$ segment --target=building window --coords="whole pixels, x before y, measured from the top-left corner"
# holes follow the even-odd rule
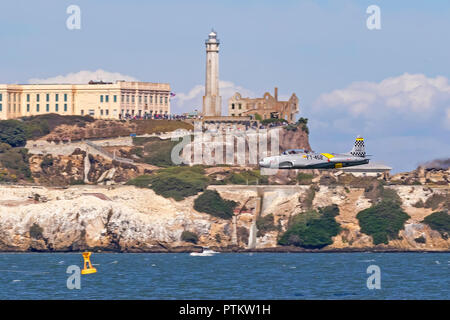
[[[109,110],[107,108],[105,111],[106,115],[109,115]]]
[[[242,105],[240,103],[239,105],[239,109],[242,109]]]
[[[40,100],[40,95],[38,94],[36,94],[36,101],[39,102]]]
[[[49,104],[46,104],[46,111],[49,112]]]
[[[150,103],[153,104],[153,97],[151,94],[150,99]]]
[[[148,98],[145,94],[144,99],[144,103],[147,103],[148,99]]]
[[[2,101],[2,94],[0,92],[0,101]]]
[[[235,105],[233,103],[231,106],[231,109],[235,110],[233,109],[235,109]]]
[[[168,98],[166,95],[165,100],[165,105],[169,104],[168,103]]]
[[[46,101],[49,102],[49,96],[51,95],[47,94],[46,95]]]
[[[30,94],[27,94],[27,102],[30,102]]]
[[[103,109],[100,110],[100,115],[104,116],[103,115]]]
[[[126,98],[126,102],[129,103],[129,95],[127,95]]]
[[[113,98],[114,103],[118,102],[117,101],[117,95],[114,95]]]
[[[59,94],[55,94],[55,101],[57,102],[59,98]]]
[[[105,102],[107,102],[108,104],[109,100],[109,95],[105,95]]]
[[[67,104],[64,104],[64,111],[67,112]]]
[[[124,95],[121,95],[121,102],[124,103]]]
[[[103,100],[103,95],[100,95],[100,101],[102,104]]]
[[[132,103],[136,102],[135,101],[135,95],[132,95]]]
[[[27,112],[30,112],[30,104],[27,104]]]
[[[2,112],[2,103],[0,103],[0,112]]]
[[[89,109],[89,114],[90,116],[94,116],[95,114],[95,110],[93,109]]]
[[[138,98],[139,104],[143,103],[142,102],[142,96],[139,95]]]
[[[58,112],[59,107],[58,104],[55,104],[55,112]]]
[[[160,97],[160,103],[162,106],[163,103],[163,99],[161,95]]]
[[[64,102],[67,102],[67,94],[64,94]]]
[[[40,104],[37,104],[36,107],[36,111],[39,112],[39,108],[40,110],[39,105]]]

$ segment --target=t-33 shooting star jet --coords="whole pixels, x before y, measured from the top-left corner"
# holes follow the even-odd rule
[[[285,151],[280,155],[263,158],[259,163],[260,167],[266,168],[285,169],[330,169],[346,167],[360,165],[369,163],[369,159],[366,156],[364,143],[364,139],[362,137],[358,136],[355,141],[355,145],[351,151],[347,153],[319,153],[311,152],[301,149],[290,149]]]

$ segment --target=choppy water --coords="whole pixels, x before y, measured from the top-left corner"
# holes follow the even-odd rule
[[[208,257],[197,257],[186,254],[93,254],[91,260],[99,273],[81,276],[81,290],[68,290],[66,283],[69,276],[66,272],[69,265],[82,266],[82,256],[78,253],[37,253],[17,254],[1,253],[0,258],[0,299],[450,299],[450,253],[313,253],[291,254],[280,253],[236,254],[218,254]],[[369,290],[366,285],[369,276],[366,272],[369,265],[378,265],[381,270],[381,290]]]

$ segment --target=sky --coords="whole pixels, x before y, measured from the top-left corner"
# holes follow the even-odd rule
[[[344,152],[350,150],[357,135],[365,137],[367,151],[374,161],[392,166],[394,172],[411,170],[424,161],[450,157],[450,2],[446,0],[423,1],[417,0],[389,0],[257,1],[190,1],[51,0],[31,1],[14,0],[0,2],[0,83],[86,82],[90,80],[134,80],[169,83],[176,96],[171,102],[173,113],[180,113],[201,108],[205,70],[205,39],[213,27],[220,40],[220,89],[225,113],[227,99],[237,91],[247,97],[259,97],[278,86],[280,98],[288,98],[293,92],[301,99],[299,116],[309,118],[310,144],[316,152]],[[66,12],[69,5],[78,5],[81,11],[80,29],[69,30],[65,24],[70,15]],[[368,30],[366,22],[370,15],[366,11],[371,4],[380,7],[381,30]]]

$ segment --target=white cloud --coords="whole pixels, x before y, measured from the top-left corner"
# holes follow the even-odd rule
[[[134,81],[138,81],[137,79],[131,76],[125,75],[115,72],[109,72],[101,69],[97,69],[99,70],[93,71],[83,70],[75,73],[71,73],[64,75],[60,75],[53,77],[43,79],[35,78],[29,79],[28,82],[32,84],[52,84],[56,83],[61,84],[87,84],[91,80],[98,81],[113,82],[117,80]]]
[[[323,146],[324,150],[345,150],[344,142],[359,134],[363,135],[366,139],[366,146],[368,153],[374,155],[373,160],[385,162],[394,168],[393,172],[412,170],[421,162],[441,157],[449,157],[450,144],[447,137],[450,129],[450,83],[447,78],[440,76],[434,78],[419,74],[410,74],[406,73],[397,77],[391,77],[377,83],[373,82],[355,82],[347,87],[322,94],[314,103],[309,117],[311,121],[311,143],[314,149]]]
[[[318,112],[333,109],[342,112],[346,112],[353,117],[380,118],[387,117],[391,117],[395,114],[406,116],[429,118],[435,115],[440,117],[445,108],[450,100],[450,85],[448,79],[442,76],[438,76],[434,78],[430,78],[422,74],[410,74],[406,73],[400,76],[388,78],[378,83],[370,82],[357,82],[350,84],[347,88],[336,90],[321,95],[314,104],[314,111]]]
[[[204,85],[195,85],[189,92],[185,93],[176,93],[176,95],[171,101],[173,113],[179,113],[192,111],[196,109],[201,112],[202,104],[202,98],[204,94],[205,90]],[[228,114],[227,105],[228,107],[228,99],[238,91],[243,97],[254,96],[254,93],[250,90],[229,81],[219,81],[219,91],[222,98],[222,114],[224,115]]]

